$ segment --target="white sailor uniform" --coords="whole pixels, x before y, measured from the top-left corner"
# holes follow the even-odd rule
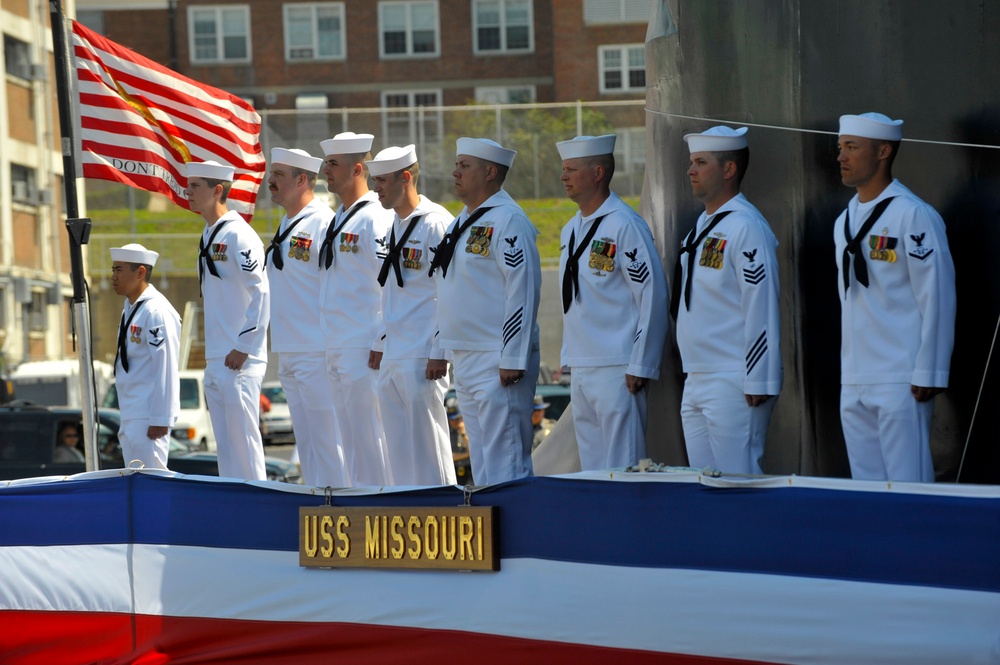
[[[581,255],[577,264],[579,288],[565,313],[561,363],[571,368],[571,401],[582,470],[624,467],[636,463],[645,455],[646,389],[632,395],[626,388],[625,374],[652,379],[658,379],[668,322],[666,281],[648,224],[613,192],[597,211],[583,219],[579,211],[564,227],[561,234],[560,275],[565,297],[571,250]],[[600,218],[598,229],[587,241],[588,233]]]
[[[385,255],[380,244],[387,234],[395,215],[380,205],[376,194],[368,191],[347,211],[340,205],[329,228],[318,255],[321,274],[321,328],[325,341],[326,364],[333,390],[333,405],[352,486],[379,486],[391,484],[385,440],[380,417],[376,384],[377,373],[368,366],[369,352],[381,326],[381,290],[376,279]]]
[[[169,449],[169,434],[154,440],[147,438],[148,427],[172,427],[180,413],[178,364],[181,326],[180,316],[166,298],[150,284],[133,304],[126,298],[119,326],[119,350],[115,365],[116,386],[122,420],[119,432],[119,440],[126,465],[137,459],[149,468],[166,469]]]
[[[746,403],[746,395],[778,395],[784,378],[780,347],[779,282],[776,255],[777,240],[763,215],[740,193],[722,205],[712,216],[702,213],[685,242],[693,246],[680,254],[681,281],[673,287],[679,296],[676,337],[686,377],[681,415],[690,466],[715,468],[726,473],[759,474],[770,417],[776,400],[772,398],[753,408]]]
[[[204,301],[204,319],[206,358],[204,388],[218,448],[219,476],[256,480],[266,479],[263,447],[259,424],[261,383],[266,369],[266,335],[269,316],[269,284],[264,268],[264,250],[260,237],[238,213],[230,210],[204,230],[200,246],[199,271]],[[225,358],[233,350],[249,354],[240,370],[225,367]]]
[[[859,479],[933,482],[934,474],[928,439],[934,400],[918,403],[910,394],[910,386],[943,388],[948,385],[956,309],[955,273],[942,218],[936,211],[895,179],[876,199],[862,204],[856,195],[833,226],[839,274],[838,285],[842,306],[841,393],[841,418],[853,477]],[[881,202],[892,197],[881,215],[849,252],[844,222],[849,217],[849,232],[853,240]],[[857,262],[865,261],[860,269],[869,282],[867,289],[859,280]]]
[[[319,247],[334,213],[322,201],[313,198],[292,220],[283,215],[278,232],[267,250],[266,268],[271,290],[270,308],[271,350],[279,354],[279,378],[287,398],[305,485],[347,487],[350,481],[332,407],[333,393],[326,368],[325,342],[320,329],[320,289],[322,276],[318,266]]]
[[[477,485],[494,484],[528,476],[532,473],[531,452],[533,437],[532,415],[539,360],[537,313],[541,281],[540,261],[536,243],[538,232],[523,211],[503,189],[484,201],[472,215],[480,214],[457,239],[446,275],[440,267],[434,272],[438,280],[438,322],[440,347],[452,352],[457,398],[469,439],[473,478]],[[524,375],[517,383],[502,387],[499,377],[499,369],[524,370]],[[471,218],[467,208],[463,210],[449,228],[448,236]]]
[[[444,354],[436,341],[436,283],[428,274],[432,248],[436,249],[453,217],[447,210],[421,195],[418,205],[410,216],[402,221],[395,215],[392,229],[400,252],[399,258],[400,274],[405,286],[399,287],[394,269],[390,269],[383,289],[383,326],[372,348],[383,353],[377,384],[381,414],[386,440],[392,479],[395,485],[435,485],[456,483],[446,414],[443,402],[448,386],[447,378],[431,381],[424,378],[428,359],[444,359]],[[392,231],[381,242],[383,250],[391,255]],[[403,239],[410,222],[417,217],[421,217],[404,243]]]

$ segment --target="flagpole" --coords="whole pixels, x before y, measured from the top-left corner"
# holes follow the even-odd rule
[[[91,223],[90,218],[79,218],[74,151],[73,121],[69,88],[70,50],[66,39],[65,28],[60,0],[50,0],[50,18],[53,40],[54,59],[63,163],[63,177],[67,214],[66,226],[69,237],[71,272],[70,276],[73,288],[72,309],[78,335],[78,348],[82,403],[82,419],[84,431],[84,448],[87,471],[97,470],[99,466],[99,453],[97,445],[97,423],[98,417],[92,358],[91,332],[87,306],[87,298],[81,247],[89,242]]]

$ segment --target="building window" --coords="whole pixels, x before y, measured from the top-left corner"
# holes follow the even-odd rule
[[[383,133],[386,145],[401,145],[414,144],[419,146],[440,141],[443,134],[442,112],[438,109],[441,97],[441,91],[406,91],[402,92],[382,93],[382,105],[386,110],[383,114]]]
[[[409,56],[438,56],[439,52],[438,2],[416,1],[403,1],[379,2],[380,50],[381,57],[386,58]]]
[[[652,5],[652,0],[584,0],[584,20],[586,24],[647,23],[650,17]]]
[[[196,63],[208,63],[223,62],[230,63],[251,61],[250,26],[250,10],[248,6],[238,5],[217,6],[219,7],[206,6],[188,7],[188,20],[191,27],[190,36],[191,62]]]
[[[600,93],[634,92],[644,90],[646,85],[645,76],[645,49],[643,45],[610,46],[599,46],[600,78]]]
[[[329,134],[328,129],[328,96],[324,93],[305,93],[295,96],[296,120],[296,130],[299,144],[316,144]]]
[[[531,103],[535,101],[536,97],[536,91],[535,86],[514,86],[510,87],[495,86],[491,87],[477,87],[475,90],[475,100],[480,103],[489,104],[516,104]]]
[[[473,7],[475,52],[479,54],[510,53],[524,53],[533,51],[532,1],[528,0],[475,0]]]
[[[29,306],[29,330],[33,332],[43,332],[47,330],[47,293],[43,290],[32,290],[31,295],[31,300]]]
[[[284,4],[285,54],[287,61],[336,60],[345,59],[344,3],[331,3],[303,4]]]
[[[104,34],[105,26],[105,12],[101,10],[78,9],[76,15],[76,21],[89,29],[99,34]]]
[[[14,202],[22,204],[33,205],[37,204],[36,183],[36,174],[34,169],[24,166],[12,163],[10,166],[11,176],[11,195]]]
[[[5,34],[3,38],[6,73],[23,79],[30,80],[32,76],[31,69],[30,44]]]

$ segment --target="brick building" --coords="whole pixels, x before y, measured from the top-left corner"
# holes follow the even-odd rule
[[[2,27],[4,84],[0,89],[0,371],[27,360],[59,359],[75,355],[72,350],[69,298],[72,294],[69,282],[70,260],[63,199],[60,137],[53,68],[48,3],[35,0],[0,0],[0,23]]]

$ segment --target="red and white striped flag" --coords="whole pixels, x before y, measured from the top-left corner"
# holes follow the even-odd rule
[[[73,51],[79,95],[80,141],[78,156],[84,177],[116,181],[138,188],[164,194],[181,207],[190,208],[184,192],[187,183],[185,163],[213,160],[236,167],[228,205],[249,220],[253,213],[257,192],[266,170],[265,161],[259,139],[261,119],[251,105],[229,93],[194,81],[101,36],[74,21],[72,25]]]

